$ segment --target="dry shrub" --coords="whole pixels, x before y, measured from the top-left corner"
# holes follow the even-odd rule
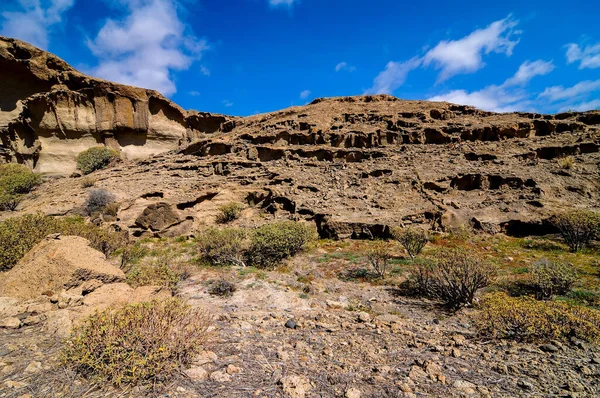
[[[91,247],[101,251],[108,256],[112,255],[115,251],[126,246],[128,239],[127,234],[105,230],[90,224],[86,224],[82,218],[56,218],[38,214],[33,214],[13,218],[0,222],[0,271],[10,269],[35,245],[48,235],[54,233],[59,233],[66,235],[80,236],[89,240]]]
[[[561,168],[566,170],[573,169],[573,168],[575,164],[575,160],[573,156],[565,156],[557,159],[558,164]]]
[[[244,207],[239,203],[235,202],[231,202],[224,205],[219,208],[219,212],[216,218],[216,222],[220,224],[226,224],[231,222],[239,218],[242,211]]]
[[[388,246],[385,242],[381,241],[376,241],[367,255],[369,262],[374,270],[380,278],[385,278],[389,269],[389,261],[392,257]]]
[[[146,286],[156,286],[167,287],[172,290],[176,289],[178,284],[182,279],[182,273],[176,271],[170,267],[168,258],[165,256],[153,259],[151,262],[143,264],[134,264],[124,270],[126,274],[126,280],[129,285],[133,287]]]
[[[96,214],[100,212],[104,212],[111,207],[115,214],[118,210],[118,206],[114,207],[116,198],[114,194],[104,189],[95,189],[90,192],[86,201],[84,204],[84,208],[87,215],[92,215]]]
[[[558,229],[565,242],[569,247],[572,252],[576,252],[582,249],[600,233],[600,214],[595,212],[589,211],[579,210],[560,214],[554,216],[552,222]]]
[[[541,299],[549,299],[556,295],[564,295],[571,291],[573,285],[576,279],[577,274],[572,264],[557,262],[551,262],[547,260],[542,260],[534,265],[532,276],[532,284],[536,292],[536,298]]]
[[[209,290],[209,294],[224,297],[228,297],[232,296],[235,291],[237,290],[234,284],[224,279],[220,279],[212,284]]]
[[[427,234],[424,230],[417,228],[396,228],[391,231],[394,239],[401,243],[412,259],[419,255],[425,246],[429,242],[429,238]]]
[[[197,239],[202,259],[211,265],[221,266],[228,265],[232,265],[245,266],[245,256],[246,238],[247,234],[244,230],[235,228],[209,228],[201,233]]]
[[[81,187],[86,188],[88,188],[94,186],[96,182],[96,179],[91,177],[83,177],[81,181]]]
[[[27,166],[20,164],[15,164],[12,163],[0,165],[0,211],[14,211],[21,201],[24,195],[28,193],[41,183],[41,177],[30,170]]]
[[[112,149],[100,146],[101,147],[92,147],[80,153],[77,157],[77,168],[82,171],[83,174],[89,174],[97,170],[103,169],[119,159],[119,153]]]
[[[572,305],[564,302],[546,301],[538,301],[530,297],[521,297],[513,298],[502,292],[496,292],[484,296],[481,303],[482,310],[477,319],[477,323],[482,335],[493,338],[506,338],[532,342],[536,341],[563,340],[574,337],[593,342],[600,342],[600,311],[594,310],[590,308]]]
[[[448,249],[439,254],[435,262],[431,263],[420,263],[416,265],[412,278],[416,290],[427,297],[440,300],[450,309],[456,310],[466,305],[472,305],[476,292],[480,289],[490,285],[496,274],[496,268],[484,262],[469,252],[463,249]]]
[[[70,337],[66,340],[62,355],[62,363],[98,384],[106,382],[119,386],[128,384],[157,383],[165,382],[183,366],[188,365],[202,349],[207,340],[210,322],[208,316],[201,311],[194,309],[177,299],[171,299],[131,305],[117,310],[107,310],[93,315],[82,325],[74,329]]]
[[[248,257],[250,264],[260,268],[271,268],[276,266],[283,260],[293,256],[305,248],[305,247],[315,236],[315,231],[309,226],[300,222],[286,221],[266,224],[254,230],[251,236],[250,246],[248,252]]]

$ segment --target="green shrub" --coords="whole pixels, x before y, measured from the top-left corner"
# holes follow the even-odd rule
[[[494,338],[506,338],[533,342],[537,341],[564,340],[574,337],[593,342],[600,342],[600,312],[586,307],[576,306],[564,302],[546,301],[537,301],[530,297],[521,297],[513,298],[502,292],[496,292],[484,296],[481,303],[482,310],[477,318],[477,324],[479,329],[484,336]]]
[[[216,218],[216,222],[220,224],[224,224],[229,223],[239,218],[241,213],[243,209],[242,205],[236,202],[231,202],[224,205],[219,208],[219,212]]]
[[[109,310],[92,315],[83,325],[76,327],[65,343],[62,354],[62,363],[98,384],[107,382],[116,386],[149,383],[154,384],[166,382],[184,366],[190,364],[195,356],[203,349],[208,337],[209,318],[202,311],[196,310],[176,299],[130,305],[118,310]]]
[[[212,265],[222,266],[225,265],[232,265],[245,266],[246,233],[243,229],[229,228],[209,228],[201,233],[197,239],[198,246],[203,260]]]
[[[582,249],[600,233],[600,214],[595,212],[579,210],[556,215],[552,218],[552,222],[560,232],[565,242],[569,247],[572,252],[576,252]]]
[[[314,236],[314,231],[308,225],[296,222],[289,221],[287,222],[278,222],[264,225],[255,229],[251,235],[251,240],[248,252],[249,263],[254,266],[261,268],[269,268],[278,265],[282,260],[290,257],[301,251]]]
[[[382,241],[374,242],[373,246],[367,255],[368,260],[374,270],[380,278],[385,278],[387,274],[389,267],[389,263],[392,256],[389,249],[387,244]]]
[[[11,163],[0,165],[0,211],[14,211],[23,198],[23,195],[28,193],[41,183],[41,177],[33,172],[25,165]]]
[[[38,214],[32,214],[8,219],[0,223],[0,272],[11,268],[35,245],[48,235],[54,233],[58,233],[83,237],[89,240],[91,247],[101,251],[108,256],[112,255],[115,251],[125,246],[128,241],[127,234],[108,231],[90,224],[86,224],[82,218],[55,218]]]
[[[224,297],[231,297],[236,290],[236,288],[234,284],[224,279],[220,279],[212,284],[209,290],[209,294]]]
[[[126,280],[129,285],[133,287],[146,286],[158,286],[171,288],[171,290],[175,290],[182,277],[181,273],[177,272],[170,267],[169,264],[168,258],[163,256],[153,260],[152,262],[143,264],[135,264],[125,269],[126,273]]]
[[[419,255],[425,246],[429,242],[429,238],[427,234],[423,229],[417,228],[396,228],[392,230],[392,235],[394,239],[401,243],[412,259]]]
[[[471,305],[477,291],[490,285],[494,278],[496,273],[495,267],[482,261],[471,253],[463,249],[449,249],[441,252],[434,263],[418,263],[413,274],[413,281],[415,285],[415,290],[428,297],[441,300],[449,309],[456,310],[466,305]]]
[[[532,284],[536,292],[536,298],[541,299],[549,299],[556,295],[564,295],[571,291],[571,289],[576,279],[576,272],[571,264],[559,262],[551,262],[547,260],[542,260],[534,265],[532,273]]]
[[[100,146],[90,148],[80,153],[77,157],[77,167],[84,174],[89,174],[97,170],[105,169],[110,163],[119,159],[119,153],[112,149]]]

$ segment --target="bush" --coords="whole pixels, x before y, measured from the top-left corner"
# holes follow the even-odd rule
[[[561,157],[556,160],[558,164],[561,168],[566,170],[571,169],[573,168],[575,164],[575,160],[573,156],[564,156],[566,157]]]
[[[279,264],[282,260],[290,257],[301,251],[309,241],[313,239],[314,231],[307,225],[297,222],[290,221],[286,222],[278,222],[264,225],[254,230],[251,236],[250,247],[248,253],[248,257],[250,264],[260,268],[270,268]]]
[[[234,265],[245,266],[245,249],[246,233],[243,229],[229,228],[220,229],[218,228],[209,228],[201,233],[197,240],[198,245],[203,259],[210,264],[219,266],[226,265]]]
[[[530,297],[523,297],[513,298],[501,292],[485,295],[482,301],[482,310],[477,319],[477,325],[483,335],[494,338],[507,338],[522,341],[535,341],[564,340],[574,337],[593,342],[600,342],[600,311],[595,310],[585,307],[571,305],[563,302],[547,301],[537,301]]]
[[[576,272],[571,264],[556,262],[551,262],[547,260],[542,260],[534,265],[532,276],[532,284],[536,292],[536,298],[541,299],[549,299],[556,295],[564,295],[571,291],[571,289],[576,279]]]
[[[147,264],[135,264],[125,269],[126,273],[126,281],[131,287],[148,286],[156,286],[167,287],[174,291],[182,278],[182,274],[175,271],[169,266],[168,257],[160,257]]]
[[[374,243],[373,248],[368,252],[367,256],[370,263],[373,268],[377,274],[381,278],[385,278],[387,274],[389,266],[389,261],[392,257],[388,248],[385,242],[379,241]]]
[[[418,255],[419,255],[429,240],[428,236],[424,230],[416,228],[405,228],[401,229],[392,229],[392,235],[394,239],[401,243],[409,255],[414,259]]]
[[[224,297],[231,297],[236,290],[236,288],[234,284],[223,279],[220,279],[212,284],[209,290],[209,294]]]
[[[485,263],[471,253],[461,249],[452,249],[441,252],[433,264],[424,263],[416,264],[413,280],[416,285],[416,290],[428,297],[441,300],[449,309],[456,310],[466,305],[471,305],[477,291],[490,285],[495,276],[496,271],[495,267]]]
[[[126,234],[108,231],[84,222],[82,218],[55,218],[38,214],[11,218],[0,223],[0,271],[11,269],[29,250],[49,234],[58,233],[83,237],[89,240],[91,246],[109,256],[127,244],[128,239]]]
[[[33,188],[41,183],[41,177],[30,171],[28,167],[24,165],[11,163],[0,165],[0,211],[14,211],[22,199],[23,195],[29,193]]]
[[[88,215],[92,215],[105,210],[108,206],[113,204],[116,199],[115,195],[108,191],[104,189],[96,189],[89,192],[88,198],[84,204],[84,209]]]
[[[83,174],[89,174],[97,170],[100,170],[105,168],[112,162],[119,159],[119,153],[112,149],[100,146],[101,147],[92,147],[80,153],[77,157],[77,168],[82,171]]]
[[[240,204],[235,202],[231,202],[224,205],[219,208],[219,213],[216,218],[216,222],[220,224],[225,224],[233,221],[239,218],[242,210],[243,210],[243,206]]]
[[[86,188],[88,188],[94,186],[96,182],[95,178],[89,177],[83,177],[81,181],[81,187]]]
[[[118,310],[108,310],[91,316],[83,325],[76,327],[66,342],[62,354],[62,363],[97,383],[109,382],[116,386],[149,382],[153,384],[164,382],[180,370],[181,366],[188,365],[203,348],[208,336],[209,317],[176,299],[131,305]]]
[[[600,230],[600,214],[593,212],[580,210],[557,215],[553,217],[552,222],[558,229],[565,242],[569,247],[572,252],[577,252],[589,244],[589,242],[597,236]]]

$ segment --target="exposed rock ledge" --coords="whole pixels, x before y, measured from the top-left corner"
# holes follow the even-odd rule
[[[120,150],[125,158],[138,159],[175,149],[200,137],[204,134],[218,131],[230,118],[223,116],[184,110],[155,91],[117,84],[89,77],[75,70],[60,58],[21,41],[0,36],[0,162],[18,162],[27,164],[37,172],[52,174],[69,174],[75,170],[75,158],[78,153],[92,146],[105,145]]]

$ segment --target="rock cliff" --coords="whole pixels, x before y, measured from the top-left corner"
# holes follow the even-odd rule
[[[75,170],[75,158],[78,153],[92,146],[105,145],[121,151],[125,159],[140,159],[174,149],[219,129],[228,119],[223,116],[184,110],[155,91],[127,86],[89,77],[75,70],[60,58],[18,40],[0,37],[0,162],[18,162],[27,164],[37,172],[64,175],[69,174]]]

